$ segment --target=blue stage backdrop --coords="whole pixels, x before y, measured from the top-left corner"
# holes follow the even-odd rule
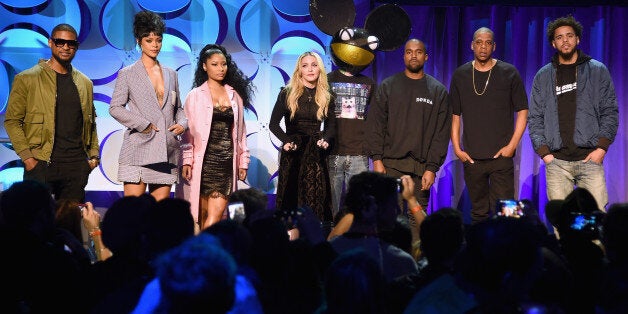
[[[87,189],[118,197],[123,186],[116,180],[117,160],[121,143],[122,127],[107,112],[118,69],[135,62],[140,55],[132,34],[133,15],[140,10],[150,10],[163,15],[167,28],[159,60],[165,65],[178,70],[182,101],[190,89],[198,52],[207,42],[225,45],[242,70],[253,79],[257,89],[252,110],[247,111],[245,119],[252,159],[246,186],[254,186],[272,195],[275,191],[279,142],[268,130],[270,114],[280,88],[288,80],[298,56],[305,51],[316,51],[323,55],[326,68],[332,70],[328,47],[331,37],[320,31],[312,21],[307,0],[179,0],[163,1],[141,0],[0,0],[0,115],[2,123],[13,78],[17,73],[34,65],[39,58],[48,58],[50,54],[47,42],[51,29],[58,23],[69,23],[78,30],[81,45],[73,64],[93,80],[102,163],[91,175]],[[627,193],[625,156],[628,148],[625,120],[627,64],[625,54],[627,46],[627,8],[623,6],[540,7],[504,5],[461,6],[436,6],[403,4],[412,21],[412,36],[426,42],[429,57],[425,71],[448,86],[454,68],[472,59],[470,47],[472,32],[483,25],[495,30],[496,51],[494,57],[516,65],[529,91],[536,70],[550,60],[553,50],[544,36],[546,25],[552,19],[572,13],[585,27],[580,46],[584,51],[607,65],[615,82],[620,109],[620,126],[617,137],[606,156],[605,163],[610,202],[625,202]],[[546,203],[545,182],[543,164],[533,151],[527,131],[516,154],[516,188],[518,197],[532,200],[542,209]],[[432,193],[429,212],[445,206],[458,207],[464,211],[468,222],[469,204],[462,175],[462,166],[451,151],[438,174]],[[0,181],[3,187],[21,179],[23,170],[20,160],[6,141],[6,131],[2,127],[0,134],[4,144],[0,148]],[[402,48],[389,52],[378,52],[374,64],[362,72],[378,81],[403,69]],[[364,0],[355,0],[357,13],[355,26],[362,27],[367,14],[383,2]]]

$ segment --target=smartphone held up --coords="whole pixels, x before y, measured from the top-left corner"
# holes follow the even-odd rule
[[[524,215],[524,209],[525,205],[521,201],[513,199],[500,199],[497,203],[497,207],[495,212],[495,216],[511,217],[518,218]]]
[[[236,202],[228,205],[228,219],[233,220],[241,223],[246,217],[246,216],[244,208],[244,204],[241,202]]]

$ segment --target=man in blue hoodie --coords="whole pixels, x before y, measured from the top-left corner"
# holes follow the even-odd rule
[[[557,51],[551,62],[540,69],[534,79],[530,97],[530,109],[528,119],[529,134],[536,152],[543,160],[546,166],[547,195],[550,200],[563,199],[574,189],[574,185],[587,189],[596,199],[599,209],[604,210],[608,200],[603,161],[605,155],[617,132],[618,124],[618,105],[613,82],[606,66],[577,49],[583,30],[582,25],[571,16],[559,18],[549,23],[547,29],[547,36],[550,43]]]

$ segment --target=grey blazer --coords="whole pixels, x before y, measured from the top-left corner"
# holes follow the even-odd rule
[[[162,65],[162,73],[164,81],[164,96],[163,103],[159,105],[155,90],[140,59],[133,64],[124,68],[119,71],[109,109],[110,115],[126,128],[120,153],[119,160],[119,165],[127,165],[140,166],[166,162],[177,165],[180,157],[180,145],[179,138],[169,131],[169,127],[175,124],[180,124],[187,130],[187,122],[180,99],[177,75],[175,71]],[[146,129],[152,122],[159,130],[144,134],[140,132]]]

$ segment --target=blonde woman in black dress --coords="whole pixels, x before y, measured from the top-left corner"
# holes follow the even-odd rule
[[[279,169],[276,204],[277,210],[290,210],[306,205],[313,209],[320,219],[325,222],[331,222],[331,201],[330,186],[326,160],[329,146],[333,143],[335,132],[335,115],[333,111],[333,97],[330,91],[325,68],[320,56],[314,52],[305,52],[298,59],[292,77],[287,85],[279,94],[272,112],[269,127],[272,133],[282,142]],[[285,132],[280,126],[280,122],[283,118],[286,126]],[[325,128],[321,132],[321,125]]]

